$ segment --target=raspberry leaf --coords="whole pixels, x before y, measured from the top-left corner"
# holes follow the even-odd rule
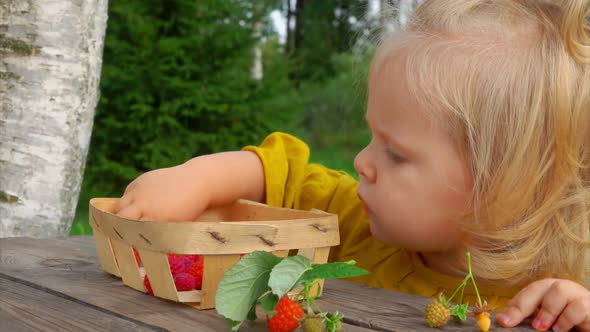
[[[275,308],[279,300],[279,297],[275,294],[269,292],[259,300],[261,306],[267,313],[269,317],[272,317],[276,313]]]
[[[297,255],[285,258],[279,263],[273,267],[268,284],[274,294],[275,294],[280,298],[291,290],[295,286],[298,281],[307,271],[311,270],[311,262],[307,257]]]
[[[323,319],[324,325],[326,326],[326,330],[329,332],[334,332],[338,330],[341,325],[341,321],[343,317],[338,311],[335,311],[333,315],[325,315]]]
[[[465,322],[467,319],[467,315],[469,311],[468,306],[468,304],[460,304],[462,305],[457,305],[452,308],[451,312],[451,316],[457,317],[460,321]]]
[[[232,331],[237,331],[241,325],[242,323],[242,321],[236,321],[229,319],[226,318],[226,320],[229,324],[231,328]]]
[[[336,262],[323,264],[313,265],[311,269],[301,278],[300,283],[310,282],[316,279],[327,279],[346,278],[358,276],[368,274],[369,272],[361,268],[354,266],[355,262],[351,261],[346,263],[342,262]]]
[[[282,259],[270,253],[262,251],[255,251],[245,256],[230,269],[225,273],[220,282],[216,294],[216,310],[226,318],[240,323],[245,320],[251,308],[260,296],[269,290],[268,284],[270,275],[272,268],[280,262]]]
[[[250,309],[249,313],[248,311],[247,319],[251,321],[255,321],[257,319],[256,308],[256,304],[254,304]]]

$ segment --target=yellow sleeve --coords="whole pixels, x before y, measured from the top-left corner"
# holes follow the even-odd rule
[[[338,215],[341,245],[331,249],[330,261],[340,261],[354,258],[358,260],[358,254],[362,252],[369,242],[375,241],[371,235],[367,219],[357,194],[357,182],[353,177],[342,171],[331,170],[321,165],[308,163],[310,152],[308,146],[296,137],[283,133],[273,133],[266,138],[260,146],[248,146],[243,150],[255,152],[261,160],[264,168],[266,185],[266,203],[269,205],[303,210],[318,209]],[[359,261],[359,265],[368,268],[371,263]]]

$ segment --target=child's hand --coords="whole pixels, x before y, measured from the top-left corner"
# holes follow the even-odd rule
[[[244,151],[236,152],[226,152],[200,156],[192,159],[178,166],[150,171],[140,176],[128,185],[122,197],[116,205],[114,213],[122,217],[131,219],[161,221],[193,221],[208,208],[228,204],[239,198],[243,198],[263,203],[265,196],[265,184],[264,171],[261,161],[255,153]]]
[[[497,323],[505,327],[512,327],[517,325],[525,318],[534,314],[533,328],[544,331],[551,328],[555,331],[568,331],[574,327],[581,331],[590,331],[590,291],[581,285],[572,281],[560,279],[544,279],[532,283],[519,292],[508,304],[506,308],[496,316]]]
[[[186,221],[195,220],[198,215],[206,209],[209,201],[206,189],[201,187],[200,179],[190,172],[186,164],[173,167],[154,170],[141,175],[128,185],[121,199],[117,202],[114,212],[119,216],[131,219],[163,221]]]

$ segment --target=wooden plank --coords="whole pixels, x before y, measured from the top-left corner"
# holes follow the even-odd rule
[[[0,274],[0,327],[2,331],[20,332],[29,331],[127,331],[155,331],[159,329],[112,315],[90,306],[86,306],[74,301],[60,297],[6,278]]]
[[[424,323],[423,317],[425,308],[430,299],[414,295],[397,293],[382,289],[374,288],[340,280],[327,280],[323,295],[317,302],[323,310],[332,311],[337,310],[345,314],[345,322],[356,325],[380,331],[436,331],[436,329],[428,328]],[[474,318],[469,317],[467,323],[463,324],[452,320],[444,327],[444,331],[479,331]],[[512,332],[536,331],[530,325],[529,319],[524,323],[509,330]],[[492,330],[504,330],[496,324],[492,315]]]
[[[212,310],[198,310],[186,305],[157,298],[134,290],[124,285],[121,280],[100,270],[93,237],[83,236],[63,239],[41,239],[19,238],[0,239],[0,270],[5,275],[37,285],[89,305],[95,306],[119,316],[173,331],[188,331],[213,332],[229,330],[225,319]],[[266,326],[263,318],[259,318],[255,323],[246,323],[240,331],[266,332]],[[361,332],[370,332],[367,328],[344,324],[344,331]]]
[[[110,239],[103,234],[100,230],[94,229],[94,236],[96,244],[97,249],[97,253],[101,267],[105,271],[118,277],[122,276],[115,260]]]
[[[224,274],[236,263],[240,260],[240,255],[206,255],[204,258],[204,270],[202,288],[202,297],[199,306],[201,309],[215,308],[215,296],[218,285]]]
[[[120,275],[125,284],[139,291],[145,291],[145,288],[142,276],[136,262],[132,247],[121,241],[113,238],[111,241],[113,251],[117,262]]]
[[[166,254],[139,249],[138,251],[143,263],[147,275],[150,281],[150,286],[152,287],[154,294],[158,294],[159,297],[175,301],[178,301],[178,297],[173,278],[171,273],[168,259]]]

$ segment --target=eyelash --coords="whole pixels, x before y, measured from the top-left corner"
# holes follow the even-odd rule
[[[405,159],[393,151],[388,147],[386,147],[384,151],[388,158],[394,162],[399,163],[400,163],[406,160]]]

